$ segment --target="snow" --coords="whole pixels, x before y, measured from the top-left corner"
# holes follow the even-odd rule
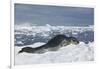
[[[40,42],[36,42],[38,43],[34,43],[34,45],[28,45],[28,47],[32,47],[33,48],[38,47],[45,44],[46,43]]]
[[[91,42],[87,44],[83,43],[85,42],[81,42],[77,45],[73,45],[71,44],[65,47],[60,48],[58,51],[52,51],[54,52],[50,51],[46,52],[47,53],[40,54],[28,53],[24,53],[18,54],[18,51],[22,49],[24,47],[21,47],[15,46],[15,65],[19,65],[32,64],[39,64],[54,63],[59,63],[72,62],[76,62],[89,61],[93,61],[94,59],[94,42]],[[37,47],[42,45],[46,43],[36,42],[38,43],[36,43],[32,45],[28,45],[28,46],[33,47]]]

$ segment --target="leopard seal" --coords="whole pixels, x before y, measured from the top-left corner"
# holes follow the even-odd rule
[[[57,35],[50,40],[45,44],[39,47],[34,48],[30,47],[25,47],[21,49],[18,53],[26,52],[29,53],[36,53],[40,54],[44,53],[48,51],[56,51],[60,48],[66,46],[70,44],[79,44],[79,41],[74,37],[68,37],[64,35],[60,34],[61,35]]]

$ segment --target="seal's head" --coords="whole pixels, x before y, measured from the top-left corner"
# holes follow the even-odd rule
[[[69,42],[72,44],[76,44],[74,45],[79,44],[79,40],[78,42],[77,38],[73,37],[69,37]]]
[[[59,46],[66,46],[70,44],[75,44],[75,45],[79,44],[79,42],[77,38],[73,37],[69,37],[63,36],[62,40],[59,42]],[[56,41],[58,42],[57,39]],[[61,38],[60,37],[60,39],[61,39]],[[59,40],[59,39],[58,38],[58,40]]]

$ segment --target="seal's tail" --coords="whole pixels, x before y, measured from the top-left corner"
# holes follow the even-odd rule
[[[30,53],[34,53],[38,52],[44,48],[45,46],[44,45],[39,47],[34,48],[30,47],[25,47],[21,49],[18,53],[18,54],[21,53],[25,52]]]

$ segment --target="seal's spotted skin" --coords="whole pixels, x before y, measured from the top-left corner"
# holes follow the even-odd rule
[[[58,35],[52,38],[52,39],[47,42],[47,44],[41,46],[36,48],[28,47],[21,48],[23,49],[18,52],[20,53],[24,52],[31,53],[36,53],[40,54],[44,53],[48,51],[56,51],[60,48],[66,46],[70,44],[79,44],[79,41],[74,37],[67,37],[64,35]]]

